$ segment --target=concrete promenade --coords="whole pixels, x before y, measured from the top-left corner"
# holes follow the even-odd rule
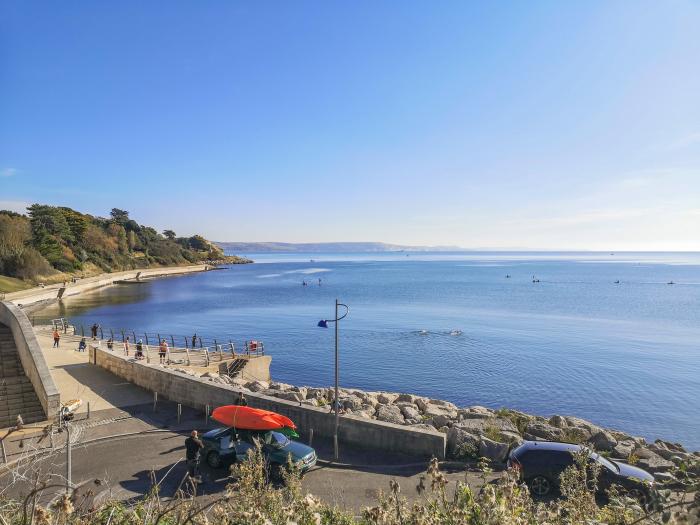
[[[114,281],[121,280],[135,279],[138,273],[142,279],[201,272],[207,270],[208,265],[188,265],[190,266],[154,268],[135,270],[103,274],[97,276],[81,279],[74,283],[68,282],[63,297],[68,297],[113,284]],[[62,282],[42,287],[36,287],[26,290],[5,294],[4,300],[27,306],[41,302],[57,299],[59,291],[63,286]]]

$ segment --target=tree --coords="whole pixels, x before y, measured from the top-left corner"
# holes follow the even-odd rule
[[[170,240],[174,240],[176,236],[175,232],[172,230],[165,230],[164,229],[163,234],[166,238]]]
[[[129,212],[127,211],[116,208],[113,208],[110,213],[113,221],[117,223],[122,225],[129,221]]]

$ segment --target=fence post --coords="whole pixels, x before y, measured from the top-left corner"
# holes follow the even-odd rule
[[[187,365],[190,366],[191,362],[190,357],[190,353],[188,348],[184,349],[186,350],[187,361]]]
[[[7,464],[7,459],[5,447],[4,443],[4,439],[0,440],[0,450],[2,457],[3,463]]]
[[[207,348],[203,349],[203,350],[205,357],[206,366],[208,367],[210,363],[209,354],[209,353]]]
[[[100,339],[104,339],[104,335],[102,327],[101,326],[99,327],[100,331]]]
[[[132,331],[133,338],[133,342],[135,343],[137,342],[137,338],[136,337],[135,332]]]
[[[150,363],[150,348],[148,344],[145,345],[146,355],[146,361],[149,365]]]
[[[175,345],[174,338],[172,335],[170,336],[171,338],[172,347],[175,348]]]
[[[202,347],[202,341],[201,337],[197,338],[199,339],[199,346],[201,350]]]
[[[207,405],[205,405],[205,416],[204,421],[205,425],[208,425],[209,417],[209,411],[210,407],[207,403]]]
[[[84,337],[85,333],[84,335],[84,328],[82,324],[81,325],[81,337]]]
[[[122,338],[122,342],[126,341],[125,340],[125,335],[123,329],[121,332]]]
[[[88,401],[87,404],[87,419],[90,419],[91,409],[90,405],[90,401]]]
[[[110,329],[110,338],[113,342],[114,338],[113,331],[114,330]]]
[[[158,394],[155,390],[153,393],[154,394],[153,399],[153,412],[156,412],[157,405],[158,399]]]
[[[186,337],[184,337],[185,345],[186,350],[188,347],[188,338]]]
[[[229,344],[232,356],[232,358],[235,358],[235,352],[234,345],[229,339]]]
[[[146,344],[147,346],[149,343],[148,337],[147,333],[144,333]]]
[[[313,428],[310,428],[309,435],[309,440],[308,445],[311,446],[312,446],[313,440],[314,432]]]
[[[181,421],[182,409],[182,406],[179,402],[177,405],[177,419],[178,425]]]

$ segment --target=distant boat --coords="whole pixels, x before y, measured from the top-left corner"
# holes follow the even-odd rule
[[[535,283],[539,283],[540,281],[534,274],[532,277],[532,282]]]
[[[620,284],[620,280],[617,280],[613,283],[616,284]]]
[[[512,275],[508,274],[505,276],[507,279],[511,278],[511,276]]]
[[[674,281],[670,281],[666,284],[671,285],[675,284]]]
[[[316,261],[314,259],[310,259],[310,262],[313,263]]]

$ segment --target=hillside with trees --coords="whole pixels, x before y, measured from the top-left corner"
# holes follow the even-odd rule
[[[61,274],[75,274],[88,275],[132,269],[200,263],[241,263],[250,261],[239,257],[225,256],[221,248],[199,235],[179,238],[173,230],[166,230],[160,233],[151,227],[142,225],[130,218],[127,211],[115,208],[111,210],[109,218],[96,217],[78,212],[70,208],[36,204],[27,207],[27,216],[10,211],[0,210],[0,275],[30,282],[60,279]]]

